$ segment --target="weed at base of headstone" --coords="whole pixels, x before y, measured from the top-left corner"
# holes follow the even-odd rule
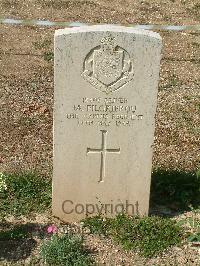
[[[90,229],[91,233],[103,234],[112,238],[117,242],[122,245],[125,250],[133,250],[140,253],[143,257],[152,257],[158,255],[164,251],[168,248],[175,245],[179,245],[184,237],[182,232],[182,228],[174,221],[168,218],[156,217],[157,216],[147,217],[133,217],[125,215],[119,215],[114,218],[102,218],[98,216],[90,218],[84,219],[84,226]]]

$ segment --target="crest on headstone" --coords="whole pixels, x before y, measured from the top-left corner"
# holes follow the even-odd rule
[[[101,39],[101,44],[90,51],[85,58],[84,63],[82,77],[91,84],[97,89],[108,94],[119,89],[127,83],[132,79],[134,75],[133,68],[133,61],[127,51],[119,46],[115,45],[115,40],[112,36],[108,36]]]

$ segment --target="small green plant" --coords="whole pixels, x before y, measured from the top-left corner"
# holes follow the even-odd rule
[[[192,206],[191,208],[192,212],[192,216],[185,219],[180,220],[179,223],[180,225],[184,225],[188,228],[189,232],[188,234],[188,238],[187,238],[189,242],[200,242],[200,209],[195,210]]]
[[[177,76],[173,74],[171,77],[171,81],[170,79],[171,84],[170,87],[174,87],[174,86],[178,85],[179,81],[180,80],[176,77]]]
[[[188,241],[191,242],[200,242],[200,232],[196,233],[192,233],[188,238]]]
[[[166,85],[160,86],[161,91],[163,89],[167,89],[172,88],[178,86],[182,85],[181,84],[180,80],[178,78],[174,73],[170,78],[168,83]]]
[[[54,57],[54,53],[52,52],[45,52],[44,55],[44,60],[50,62],[48,61],[52,61]]]
[[[94,217],[88,217],[87,219],[83,220],[83,226],[89,228],[91,233],[94,234],[98,234],[98,235],[102,234],[106,236],[109,234],[110,227],[111,229],[112,220],[108,218],[103,218],[100,216],[96,216]]]
[[[0,217],[4,217],[8,215],[20,216],[21,215],[27,215],[32,212],[40,212],[44,211],[50,207],[51,201],[51,180],[47,178],[43,178],[35,173],[18,173],[16,174],[4,174],[4,181],[6,185],[6,189],[0,191]]]
[[[83,238],[76,235],[64,234],[66,235],[58,235],[54,234],[50,239],[43,242],[40,249],[40,255],[45,265],[49,265],[70,266],[85,266],[92,265],[93,261],[87,250],[85,249],[83,245]]]
[[[161,90],[170,89],[174,87],[181,86],[182,84],[178,77],[174,74],[169,78],[169,79],[168,83],[163,85],[159,85],[159,90]]]
[[[117,218],[109,219],[110,218],[105,219],[98,217],[87,218],[84,222],[84,226],[88,227],[91,232],[95,232],[110,236],[124,247],[124,249],[133,249],[139,252],[146,257],[151,257],[158,254],[162,252],[167,248],[174,245],[180,244],[182,239],[182,232],[181,227],[172,220],[168,218],[154,217],[145,217],[141,218],[137,217],[132,217],[124,215],[119,215],[115,217]]]

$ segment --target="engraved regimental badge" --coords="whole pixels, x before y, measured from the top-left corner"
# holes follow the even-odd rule
[[[132,79],[134,75],[133,68],[133,61],[127,51],[120,47],[115,44],[115,39],[111,36],[107,36],[101,40],[101,44],[90,51],[87,55],[84,62],[82,77],[97,89],[108,94],[119,89],[127,83]]]

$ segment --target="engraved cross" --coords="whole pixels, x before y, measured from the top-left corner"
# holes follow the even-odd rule
[[[101,148],[87,148],[87,154],[92,153],[99,153],[101,155],[100,172],[99,182],[103,182],[105,175],[105,170],[106,154],[109,153],[115,153],[119,154],[120,152],[120,148],[116,149],[108,149],[107,146],[106,138],[107,132],[106,130],[100,130],[102,134],[102,139]]]

